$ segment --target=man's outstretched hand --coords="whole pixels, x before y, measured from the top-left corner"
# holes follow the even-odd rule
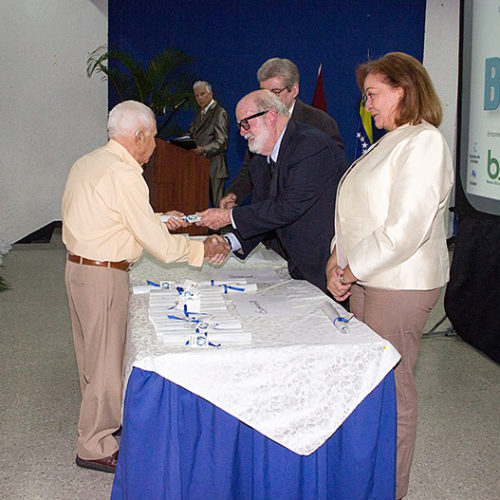
[[[231,224],[231,219],[230,210],[223,209],[217,208],[211,208],[201,212],[197,212],[196,215],[200,216],[201,220],[195,223],[197,224],[195,225],[208,227],[213,230],[217,230],[227,225]]]

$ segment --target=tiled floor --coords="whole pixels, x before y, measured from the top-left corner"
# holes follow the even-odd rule
[[[75,436],[79,404],[79,393],[63,278],[65,253],[61,244],[43,244],[18,245],[5,257],[4,271],[12,289],[0,295],[0,347],[2,356],[0,370],[0,499],[96,500],[109,498],[113,476],[81,469],[75,465]],[[456,337],[448,337],[438,334],[425,337],[422,341],[422,351],[417,370],[420,398],[419,432],[408,500],[467,500],[500,498],[500,367]],[[433,312],[426,329],[430,330],[444,315],[441,302]],[[446,321],[435,330],[445,330],[450,324]]]

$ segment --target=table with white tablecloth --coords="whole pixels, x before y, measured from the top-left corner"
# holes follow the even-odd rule
[[[308,282],[289,279],[284,261],[273,252],[261,247],[243,262],[231,256],[221,268],[206,265],[200,271],[180,264],[164,266],[145,254],[131,272],[131,286],[165,280],[179,282],[189,279],[199,282],[242,273],[248,278],[250,269],[261,277],[263,268],[277,273],[278,281],[258,282],[257,296],[286,297],[288,313],[281,315],[239,316],[230,294],[224,296],[229,311],[241,320],[242,328],[252,334],[251,344],[230,343],[206,349],[191,348],[183,342],[175,344],[164,342],[148,319],[148,293],[131,294],[126,357],[127,388],[125,398],[119,461],[111,498],[212,498],[216,499],[299,498],[394,498],[396,423],[393,369],[400,356],[391,345],[354,318],[349,322],[350,334],[341,334],[321,310],[322,304],[332,300]]]

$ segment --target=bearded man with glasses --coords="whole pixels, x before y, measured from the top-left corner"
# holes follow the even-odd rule
[[[267,89],[274,93],[287,108],[293,121],[307,124],[319,129],[331,137],[340,148],[344,148],[337,124],[333,118],[321,110],[307,105],[298,98],[300,74],[296,65],[290,59],[270,58],[258,69],[257,76],[261,89]],[[249,165],[252,155],[251,150],[246,152],[242,166],[238,174],[227,190],[219,205],[220,208],[230,209],[236,204],[244,201],[247,196],[251,193],[253,188],[249,173]]]
[[[290,275],[295,279],[305,279],[328,294],[324,270],[330,254],[330,240],[334,232],[333,214],[338,183],[348,164],[343,151],[328,135],[313,127],[292,121],[286,105],[270,90],[259,90],[249,94],[240,100],[236,108],[237,124],[241,134],[248,142],[248,148],[254,155],[249,165],[249,173],[253,186],[253,199],[250,205],[235,207],[231,209],[212,208],[199,213],[201,220],[198,224],[216,230],[229,224],[234,228],[226,236],[233,252],[243,257],[249,254],[255,246],[272,236],[279,245],[287,261]]]

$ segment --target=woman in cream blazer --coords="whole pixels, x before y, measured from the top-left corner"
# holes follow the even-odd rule
[[[403,53],[390,53],[377,60],[371,61],[359,67],[356,73],[358,84],[365,95],[366,107],[378,128],[389,131],[347,170],[338,187],[335,220],[336,237],[332,242],[332,253],[326,270],[329,289],[338,301],[350,297],[351,311],[380,335],[390,341],[401,353],[401,360],[395,371],[398,419],[396,498],[402,498],[407,492],[416,432],[417,394],[413,371],[418,355],[420,338],[429,313],[439,298],[441,289],[449,277],[449,268],[445,221],[449,197],[453,182],[453,168],[451,154],[444,138],[437,128],[441,120],[441,107],[427,72],[417,60]]]

